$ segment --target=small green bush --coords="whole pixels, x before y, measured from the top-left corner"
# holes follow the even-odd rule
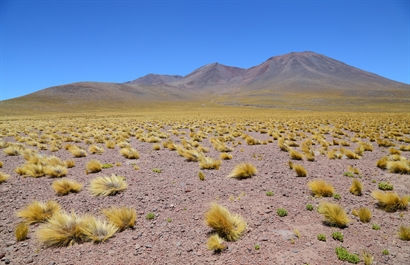
[[[373,230],[380,230],[380,225],[376,224],[373,224],[372,227]]]
[[[341,198],[340,194],[335,193],[333,196],[334,199],[338,200],[342,199]]]
[[[277,214],[281,217],[287,216],[287,214],[288,214],[286,209],[282,208],[278,208],[277,210]]]
[[[112,164],[106,163],[102,165],[102,168],[105,169],[111,168],[114,166]]]
[[[266,194],[266,196],[272,196],[275,194],[271,191],[267,191]]]
[[[351,172],[344,172],[343,175],[349,177],[354,177],[354,174]]]
[[[319,234],[318,233],[317,238],[319,241],[323,241],[326,242],[326,235],[324,234]]]
[[[389,255],[389,250],[385,249],[382,251],[383,256],[384,255]]]
[[[378,183],[378,187],[379,189],[384,191],[387,190],[393,190],[393,185],[387,182],[382,182],[384,181]]]
[[[158,168],[155,168],[151,170],[155,173],[161,173],[162,171],[162,170]]]
[[[337,241],[343,242],[344,237],[343,234],[343,233],[337,231],[332,233],[332,238],[335,240],[339,240]]]
[[[338,259],[342,261],[346,261],[350,263],[356,264],[360,262],[360,259],[358,255],[356,254],[352,254],[347,251],[348,250],[343,247],[336,247],[336,249],[335,249]]]
[[[146,217],[147,220],[151,220],[155,218],[155,214],[151,212],[147,214]]]
[[[260,245],[257,244],[254,246],[255,250],[260,250]]]
[[[314,209],[313,205],[309,204],[306,205],[306,210],[312,211]]]

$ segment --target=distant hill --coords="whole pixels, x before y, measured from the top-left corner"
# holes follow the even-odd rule
[[[351,110],[356,108],[364,110],[401,110],[410,111],[410,85],[394,81],[375,74],[364,71],[323,55],[312,52],[294,52],[284,55],[272,57],[260,64],[247,69],[229,66],[218,63],[213,63],[200,67],[186,76],[149,74],[134,80],[122,83],[83,82],[69,84],[47,88],[25,96],[0,102],[0,113],[7,113],[11,111],[32,108],[39,110],[51,111],[68,110],[74,106],[78,109],[87,109],[122,106],[134,107],[165,103],[170,104],[184,102],[200,102],[204,104],[218,104],[225,105],[299,109]]]

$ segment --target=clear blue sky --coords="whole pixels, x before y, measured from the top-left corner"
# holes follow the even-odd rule
[[[236,0],[195,1],[167,0],[136,1],[126,0],[48,0],[0,0],[0,100],[22,95],[51,86],[80,81],[104,81],[121,82],[132,80],[149,73],[176,74],[185,75],[201,65],[216,61],[222,63],[246,68],[260,63],[272,56],[295,51],[314,51],[363,69],[401,82],[410,83],[410,0],[355,0],[351,1],[319,0],[246,1]]]

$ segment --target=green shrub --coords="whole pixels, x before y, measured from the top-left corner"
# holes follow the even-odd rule
[[[158,168],[155,168],[151,170],[155,173],[161,173],[162,171],[162,170]]]
[[[254,246],[255,250],[260,250],[260,245],[257,244]]]
[[[275,194],[271,191],[267,191],[266,194],[266,196],[272,196]]]
[[[384,191],[387,190],[393,190],[393,185],[387,182],[382,182],[384,181],[378,183],[378,187],[379,189]]]
[[[373,224],[372,227],[373,230],[380,230],[380,225],[376,224]]]
[[[337,194],[337,193],[333,195],[333,198],[337,200],[340,200],[341,198],[340,194]]]
[[[146,217],[147,220],[151,220],[155,218],[155,214],[151,212],[147,214]]]
[[[349,253],[344,247],[336,247],[336,249],[335,249],[338,259],[342,261],[346,261],[350,263],[356,264],[360,262],[360,259],[358,255]]]
[[[277,210],[277,214],[281,217],[287,216],[287,214],[288,214],[286,209],[282,208],[278,208]]]
[[[389,255],[389,250],[385,249],[382,251],[383,256],[384,255]]]
[[[343,234],[343,233],[337,231],[332,233],[332,238],[335,240],[339,240],[337,241],[343,242],[344,237]]]
[[[307,210],[312,211],[314,209],[313,205],[309,204],[307,204],[306,207]]]
[[[319,241],[323,241],[326,242],[326,235],[324,234],[319,234],[318,233],[317,238]]]
[[[114,166],[112,164],[106,163],[102,165],[102,168],[105,169],[111,168]]]

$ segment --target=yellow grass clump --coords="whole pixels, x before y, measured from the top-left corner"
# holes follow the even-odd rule
[[[207,248],[215,252],[220,252],[227,248],[228,247],[224,244],[224,240],[217,234],[213,234],[215,235],[210,236],[207,242]]]
[[[399,233],[399,238],[402,240],[409,241],[410,239],[410,226],[405,226],[401,225],[399,229],[398,235]]]
[[[81,223],[80,228],[81,233],[89,240],[90,240],[95,243],[98,243],[106,241],[107,239],[111,237],[116,233],[118,229],[115,225],[105,221],[98,219],[93,216],[87,216],[82,219]]]
[[[221,153],[220,156],[221,159],[224,160],[231,160],[232,159],[232,155],[228,153]]]
[[[137,150],[133,148],[129,147],[125,147],[120,150],[120,154],[123,156],[128,159],[137,159],[139,158],[139,154]]]
[[[221,160],[216,160],[212,158],[204,156],[199,160],[200,169],[219,169],[221,164]]]
[[[88,151],[89,153],[94,154],[101,154],[105,151],[104,150],[103,148],[98,146],[99,145],[91,145],[90,147],[89,145]]]
[[[296,160],[303,160],[303,155],[295,150],[290,148],[289,150],[289,154],[291,158],[291,159]]]
[[[301,165],[297,164],[293,164],[292,167],[293,169],[296,173],[298,177],[306,177],[307,175],[307,170]]]
[[[31,223],[35,223],[47,221],[50,218],[55,214],[60,211],[60,206],[57,202],[53,201],[48,201],[45,203],[37,201],[34,201],[23,209],[18,211],[17,214],[18,217],[25,219],[25,221],[31,224]]]
[[[74,157],[78,158],[82,157],[86,157],[87,155],[86,151],[81,148],[77,146],[70,146],[68,149],[68,150]]]
[[[238,240],[247,227],[246,223],[241,216],[232,214],[224,207],[216,203],[212,203],[210,209],[206,212],[205,216],[205,220],[206,224],[216,231],[219,235],[225,238],[229,241],[234,241]]]
[[[65,164],[67,168],[71,168],[75,167],[75,161],[73,160],[67,160],[66,159]]]
[[[257,170],[252,164],[248,163],[243,163],[236,166],[235,167],[231,172],[228,177],[239,179],[242,179],[249,178],[257,174]]]
[[[66,167],[64,166],[59,165],[55,165],[53,166],[48,166],[44,167],[44,173],[49,176],[53,178],[57,178],[61,177],[66,176],[68,171]]]
[[[318,212],[324,216],[325,217],[325,221],[330,225],[336,226],[342,228],[346,227],[347,225],[350,221],[346,213],[342,207],[340,205],[332,203],[326,202],[321,202],[318,208]]]
[[[361,222],[366,223],[370,222],[371,218],[372,218],[372,214],[371,210],[365,207],[360,207],[362,208],[354,209],[352,212],[353,215],[358,217]]]
[[[334,187],[326,182],[322,180],[313,180],[308,183],[308,187],[309,187],[313,195],[317,197],[329,197],[333,195],[334,191]]]
[[[103,196],[114,195],[126,189],[127,188],[127,184],[124,178],[124,177],[113,174],[114,175],[108,176],[98,177],[90,181],[90,189],[91,193],[95,196]]]
[[[52,183],[52,187],[58,196],[59,195],[66,195],[71,192],[76,193],[80,191],[81,191],[82,187],[84,186],[76,181],[68,179],[63,179],[61,180],[57,180]]]
[[[27,239],[27,237],[29,229],[28,224],[26,222],[22,222],[18,224],[15,229],[15,233],[16,241],[22,241],[26,239]]]
[[[86,172],[87,174],[92,173],[96,173],[101,171],[103,165],[97,160],[94,159],[87,162],[86,167]]]
[[[386,211],[389,212],[393,212],[397,210],[402,210],[407,208],[409,198],[405,196],[401,197],[396,193],[394,192],[389,191],[383,192],[384,191],[374,190],[371,195],[374,199],[378,200],[378,205]]]
[[[5,173],[0,171],[0,184],[8,180],[10,177],[9,175]]]
[[[361,196],[362,194],[363,186],[361,182],[357,179],[354,179],[352,182],[349,192],[357,196]]]
[[[4,167],[3,166],[3,162],[1,160],[0,162],[0,168]]]
[[[410,174],[410,161],[406,160],[401,160],[403,161],[388,161],[386,167],[391,173]]]
[[[68,214],[64,212],[58,212],[46,223],[40,226],[37,231],[36,235],[40,242],[49,247],[54,246],[60,247],[65,246],[70,246],[76,243],[79,243],[85,239],[85,238],[81,230],[83,219],[79,217],[74,213]]]
[[[112,208],[104,209],[102,211],[103,213],[111,223],[115,225],[120,231],[124,230],[129,227],[133,229],[135,224],[136,218],[136,213],[135,209],[124,207],[120,208],[114,207],[110,207]]]

